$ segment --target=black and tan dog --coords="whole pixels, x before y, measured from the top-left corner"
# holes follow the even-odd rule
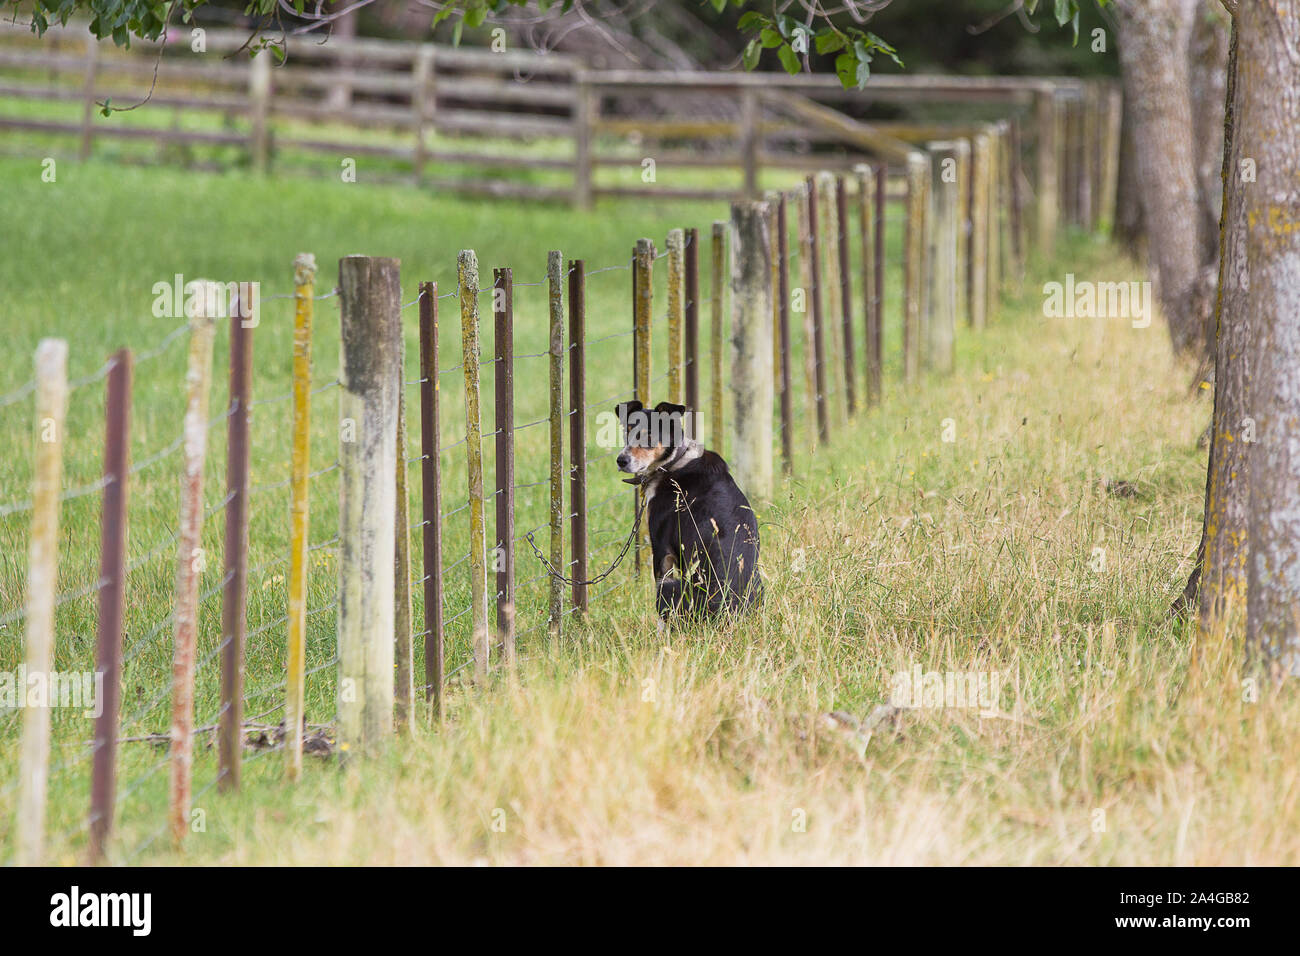
[[[745,610],[761,600],[762,584],[758,571],[759,537],[757,518],[747,499],[733,479],[724,460],[689,436],[689,417],[684,406],[662,402],[651,410],[634,400],[620,404],[616,410],[626,435],[626,446],[617,459],[618,468],[635,476],[627,482],[645,486],[647,527],[653,555],[657,612],[666,623],[673,616],[704,619]]]

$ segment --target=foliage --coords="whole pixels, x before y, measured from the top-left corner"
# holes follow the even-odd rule
[[[733,11],[740,14],[736,27],[745,43],[741,61],[747,70],[758,68],[764,50],[774,50],[781,67],[791,75],[815,68],[813,56],[834,56],[834,70],[845,88],[864,88],[870,78],[873,59],[882,54],[900,66],[904,66],[896,48],[880,36],[813,6],[802,21],[771,6],[771,13],[760,11],[760,0],[704,0],[718,15]],[[133,38],[156,41],[175,18],[189,23],[195,10],[207,5],[211,0],[31,0],[31,23],[34,31],[42,35],[51,23],[66,24],[74,15],[88,16],[91,33],[100,38],[110,38],[118,46],[128,46]],[[575,0],[449,0],[432,15],[431,28],[454,17],[452,42],[459,43],[465,27],[475,28],[513,7],[522,8],[535,4],[539,13],[562,15],[573,7]],[[307,0],[249,0],[243,12],[267,25],[278,22],[281,13],[290,9],[308,22],[319,15]],[[1080,19],[1079,0],[1052,0],[1052,14],[1059,27],[1070,26],[1077,43]],[[269,47],[279,56],[281,52],[275,43],[253,36],[250,49]],[[1024,9],[1031,17],[1037,13],[1041,0],[1025,0]],[[7,0],[15,9],[24,0]],[[1111,0],[1095,0],[1102,7]]]

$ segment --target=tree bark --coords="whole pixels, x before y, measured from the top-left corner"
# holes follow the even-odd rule
[[[1237,184],[1244,194],[1245,245],[1248,285],[1240,315],[1224,314],[1228,327],[1238,321],[1253,326],[1247,371],[1257,442],[1250,445],[1248,595],[1247,644],[1251,655],[1283,673],[1300,677],[1300,177],[1300,84],[1300,0],[1242,0],[1237,17],[1239,36],[1239,133],[1242,157],[1254,160],[1257,182]]]
[[[1120,62],[1124,92],[1132,105],[1134,142],[1148,244],[1159,298],[1176,353],[1203,352],[1205,345],[1205,315],[1195,313],[1195,302],[1200,270],[1200,209],[1197,184],[1188,52],[1196,0],[1117,0],[1115,5],[1119,20]]]
[[[1225,152],[1221,163],[1220,268],[1214,327],[1215,390],[1204,526],[1201,549],[1199,608],[1201,638],[1222,633],[1243,608],[1246,594],[1246,561],[1250,545],[1247,529],[1247,507],[1250,472],[1248,454],[1257,426],[1251,423],[1247,358],[1253,351],[1247,299],[1246,256],[1246,198],[1250,185],[1241,181],[1245,145],[1240,106],[1240,79],[1236,25],[1230,44],[1224,132]]]

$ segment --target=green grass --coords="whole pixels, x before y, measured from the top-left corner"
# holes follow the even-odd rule
[[[1191,636],[1164,616],[1197,535],[1205,458],[1194,446],[1209,410],[1188,398],[1160,325],[1043,319],[1038,288],[1067,271],[1109,279],[1137,277],[1133,267],[1100,241],[1071,236],[1056,263],[1040,263],[979,334],[959,329],[957,370],[905,391],[899,384],[898,274],[889,276],[886,398],[810,454],[801,374],[796,374],[796,470],[760,508],[767,598],[762,614],[719,630],[655,636],[648,585],[621,567],[585,622],[551,642],[538,630],[522,639],[519,680],[451,688],[445,728],[425,727],[349,772],[314,758],[298,786],[285,783],[278,753],[252,754],[239,796],[214,792],[215,752],[200,745],[194,774],[205,826],[179,855],[159,833],[166,803],[165,750],[147,743],[124,744],[114,862],[351,863],[1294,863],[1300,860],[1294,690],[1263,688],[1259,703],[1244,703],[1234,656],[1208,653],[1199,669],[1189,669]],[[120,343],[148,350],[178,323],[150,316],[151,285],[174,274],[262,281],[264,295],[289,292],[293,254],[314,251],[327,290],[340,254],[399,255],[407,302],[420,278],[451,288],[457,249],[477,248],[486,285],[493,265],[515,267],[518,353],[545,350],[544,264],[550,247],[597,268],[626,262],[633,239],[723,217],[721,205],[603,204],[590,214],[553,206],[460,200],[402,188],[61,164],[57,184],[42,184],[35,162],[0,160],[6,233],[0,263],[9,345],[0,361],[0,396],[30,379],[31,350],[47,334],[70,339],[72,377],[92,376]],[[127,645],[149,636],[126,670],[124,714],[136,715],[167,688],[178,456],[146,468],[131,487],[131,556],[158,555],[131,574]],[[250,716],[276,705],[282,672],[287,489],[254,498],[249,662]],[[904,710],[861,735],[824,717],[837,709],[865,719],[910,669],[1002,674],[1001,719],[957,708]],[[52,859],[77,861],[88,794],[87,720],[57,710],[49,828]],[[138,366],[131,454],[142,461],[179,435],[184,341]],[[73,391],[67,434],[67,485],[97,479],[104,408],[98,379]],[[291,302],[266,299],[256,338],[256,395],[271,399],[289,390]],[[0,410],[0,505],[29,495],[32,409],[29,398]],[[97,496],[65,505],[60,589],[86,587],[96,576]],[[608,562],[629,517],[625,488],[604,460],[592,463],[590,500],[616,497],[592,517],[596,568]],[[271,486],[288,476],[287,403],[257,407],[253,482]],[[592,340],[629,329],[629,275],[623,269],[591,276],[588,331]],[[77,671],[93,660],[94,600],[79,598],[58,609],[58,667]],[[25,579],[25,515],[0,518],[0,617],[20,606]],[[628,338],[592,345],[588,397],[593,402],[631,387]],[[337,298],[318,303],[314,378],[324,386],[337,374]],[[520,359],[516,370],[517,422],[545,414],[545,359]],[[313,410],[313,463],[322,468],[335,456],[336,391],[323,391]],[[328,542],[337,529],[333,472],[313,483],[312,541]],[[546,429],[519,432],[519,484],[545,475]],[[311,607],[329,607],[336,570],[332,550],[314,551]],[[327,609],[310,619],[308,667],[330,661],[334,618]],[[443,377],[445,444],[464,436],[457,370]],[[310,721],[333,718],[333,668],[308,678]],[[455,299],[442,302],[442,366],[460,362]],[[211,723],[216,709],[216,661],[201,670],[196,722]],[[214,430],[205,499],[222,500],[224,437]],[[463,445],[445,453],[448,510],[463,496]],[[544,490],[520,491],[519,530],[544,523]],[[167,730],[167,698],[122,729],[126,735]],[[12,846],[13,780],[0,778],[0,846]],[[18,719],[0,714],[0,766],[15,766]],[[21,624],[0,632],[0,671],[21,660]],[[543,620],[539,581],[520,600],[521,631]],[[218,600],[203,607],[200,659],[216,647]],[[656,297],[655,376],[664,370],[662,267]],[[447,575],[448,614],[465,605],[464,564]],[[449,628],[449,663],[468,657],[463,617]],[[225,332],[218,341],[213,410],[224,408]],[[464,549],[463,512],[448,521],[448,561]],[[415,310],[406,309],[408,379],[415,379]],[[1107,477],[1135,482],[1135,498],[1107,495]],[[220,520],[209,519],[204,546],[220,555]],[[527,550],[518,558],[521,580],[536,572]],[[220,580],[215,557],[202,586]]]

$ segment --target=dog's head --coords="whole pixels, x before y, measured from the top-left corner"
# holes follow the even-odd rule
[[[659,403],[654,409],[646,409],[640,401],[628,401],[615,407],[626,438],[625,447],[616,460],[619,470],[644,478],[657,470],[687,438],[685,419],[688,411],[685,406],[664,402]]]

